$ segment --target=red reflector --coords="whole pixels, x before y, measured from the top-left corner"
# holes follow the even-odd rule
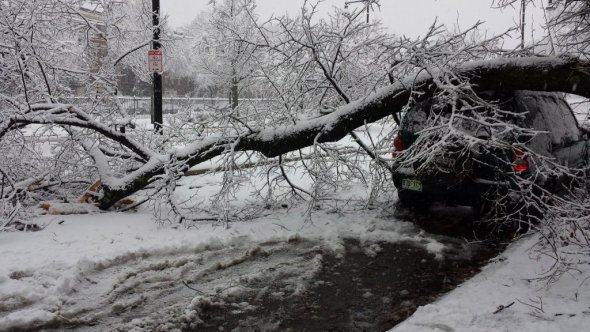
[[[395,152],[396,151],[403,151],[404,147],[403,145],[403,141],[400,135],[396,135],[394,138],[393,143]]]
[[[396,135],[393,140],[393,146],[392,157],[394,158],[398,157],[399,154],[402,150],[403,152],[403,141],[400,135]]]
[[[529,163],[528,162],[528,156],[526,155],[526,151],[524,148],[520,147],[515,147],[513,153],[513,167],[514,171],[519,172],[523,172],[528,170]]]

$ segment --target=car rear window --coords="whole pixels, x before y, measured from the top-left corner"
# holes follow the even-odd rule
[[[542,132],[531,138],[526,139],[527,144],[534,150],[540,153],[548,154],[557,149],[569,146],[580,139],[580,131],[574,115],[568,104],[559,94],[543,92],[523,91],[515,91],[511,93],[500,93],[492,92],[487,94],[483,93],[482,98],[487,99],[496,103],[500,103],[500,107],[507,112],[524,113],[524,121],[515,119],[508,113],[500,116],[509,116],[503,121],[520,123],[520,126]],[[401,126],[401,133],[407,146],[411,145],[416,138],[415,134],[424,129],[433,104],[432,98],[416,105],[403,115]],[[459,121],[454,126],[473,135],[485,137],[486,131],[476,126],[477,122]]]
[[[403,117],[401,125],[401,129],[414,134],[424,129],[425,129],[428,116],[426,110],[422,107],[415,107],[407,112]]]

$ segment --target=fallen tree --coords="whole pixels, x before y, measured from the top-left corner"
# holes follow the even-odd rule
[[[99,145],[83,144],[96,163],[104,193],[99,200],[100,209],[108,209],[121,199],[138,191],[150,184],[155,176],[163,173],[170,163],[181,164],[183,173],[191,167],[230,151],[257,151],[268,157],[274,157],[318,143],[338,141],[356,128],[401,111],[411,99],[418,101],[432,95],[437,87],[436,81],[447,80],[450,73],[426,68],[419,73],[382,89],[362,99],[354,101],[337,109],[332,113],[315,118],[298,122],[292,125],[263,128],[244,128],[244,134],[228,137],[208,137],[194,141],[183,148],[163,153],[159,153],[140,144],[123,134],[115,131],[95,121],[87,114],[71,105],[53,104],[34,104],[30,113],[22,115],[15,115],[3,126],[8,127],[35,123],[40,124],[56,124],[91,129],[124,146],[134,158],[143,162],[141,167],[121,177],[115,177],[108,164],[107,157]],[[476,90],[523,90],[556,91],[590,97],[590,62],[580,60],[574,57],[532,57],[497,59],[464,63],[456,67],[450,80],[458,84],[468,83]]]
[[[433,25],[425,37],[417,40],[396,39],[381,30],[378,25],[366,24],[362,18],[363,9],[352,13],[339,12],[329,20],[311,24],[316,7],[309,4],[298,19],[282,18],[260,25],[248,8],[243,8],[252,20],[248,28],[227,31],[228,39],[252,46],[252,67],[271,92],[270,97],[278,101],[263,112],[239,107],[234,110],[218,110],[216,134],[203,135],[199,128],[202,124],[192,118],[180,119],[177,125],[193,124],[184,135],[170,126],[163,137],[144,130],[120,132],[117,127],[133,121],[125,116],[108,89],[99,87],[91,103],[81,104],[60,103],[61,78],[46,76],[47,70],[64,70],[46,66],[52,62],[41,58],[47,54],[59,54],[59,49],[39,54],[34,50],[41,47],[41,41],[27,41],[17,37],[5,38],[28,52],[22,69],[18,53],[5,53],[7,68],[21,68],[5,72],[15,84],[8,84],[5,89],[13,89],[18,98],[1,97],[0,147],[13,161],[22,160],[20,151],[32,151],[41,144],[32,136],[25,135],[22,129],[31,124],[41,124],[41,130],[66,138],[50,158],[31,152],[31,160],[18,167],[18,174],[2,169],[2,187],[26,180],[41,169],[51,174],[48,188],[74,184],[66,193],[51,196],[65,201],[80,196],[84,182],[93,183],[97,175],[103,187],[97,198],[100,209],[109,209],[118,201],[159,180],[170,183],[183,176],[191,167],[221,156],[227,160],[238,151],[256,152],[261,155],[246,162],[279,156],[308,147],[337,141],[349,135],[360,147],[359,151],[387,169],[387,163],[376,152],[388,146],[381,139],[381,146],[369,146],[352,131],[358,128],[402,111],[410,105],[434,94],[452,93],[462,90],[511,90],[518,89],[559,91],[589,96],[589,62],[573,57],[523,57],[523,53],[500,50],[497,46],[503,35],[471,42],[470,35],[479,25],[460,33],[449,35],[439,26]],[[108,61],[104,61],[104,73],[96,74],[88,67],[66,72],[94,82],[115,76]],[[48,29],[52,26],[34,26],[30,28],[7,20],[25,35],[32,31]],[[16,17],[26,18],[30,10],[14,7]],[[7,211],[14,210],[19,197],[8,201]],[[259,32],[254,36],[240,36],[241,30]],[[317,158],[332,153],[336,160],[339,152],[324,152],[316,153]],[[280,165],[282,177],[295,189]],[[119,56],[108,60],[115,64],[120,63]],[[119,34],[102,37],[117,39]],[[322,171],[331,168],[326,162]],[[47,6],[56,5],[47,0]],[[457,92],[457,98],[466,97]]]
[[[70,202],[94,202],[103,210],[115,208],[126,197],[141,191],[141,201],[153,202],[156,220],[225,222],[231,220],[247,220],[259,212],[231,205],[231,197],[240,180],[254,182],[249,176],[234,177],[246,167],[267,177],[265,193],[260,189],[255,195],[263,210],[286,197],[303,197],[309,201],[309,210],[317,207],[317,202],[338,199],[333,194],[355,180],[371,188],[367,203],[384,192],[392,193],[387,160],[380,154],[389,148],[392,133],[399,113],[410,110],[412,105],[434,95],[441,104],[454,106],[457,112],[497,106],[480,101],[474,92],[489,90],[523,90],[556,91],[590,97],[590,64],[584,56],[531,56],[530,49],[506,50],[499,48],[504,34],[482,41],[477,35],[477,25],[467,31],[451,34],[434,24],[425,37],[414,40],[391,36],[363,19],[364,8],[352,13],[341,12],[316,24],[311,23],[315,7],[308,3],[298,19],[280,18],[268,24],[259,24],[249,12],[253,25],[225,32],[233,44],[248,44],[248,71],[267,91],[270,102],[262,109],[241,104],[234,109],[220,107],[195,115],[189,110],[179,117],[168,116],[163,136],[141,127],[122,133],[119,128],[133,122],[118,104],[115,92],[117,75],[112,67],[126,63],[129,47],[109,55],[100,61],[100,70],[84,64],[94,64],[93,52],[71,50],[72,57],[57,63],[52,59],[63,52],[58,32],[88,29],[115,44],[120,36],[116,14],[108,25],[113,33],[104,34],[93,22],[76,20],[77,11],[64,15],[77,5],[75,0],[43,0],[45,7],[60,9],[36,11],[36,5],[20,0],[0,13],[0,71],[5,79],[0,82],[0,224],[0,230],[32,218],[40,202],[51,201],[51,205],[41,205],[49,213],[80,212],[84,205]],[[561,199],[545,191],[533,198],[534,181],[523,181],[518,195],[525,197],[524,204],[542,204],[548,213],[543,223],[545,240],[558,260],[557,248],[563,245],[565,237],[585,249],[589,245],[587,198],[574,195]],[[212,170],[224,170],[219,194],[192,201],[180,196],[177,181],[191,172],[192,167],[209,161],[213,163]],[[72,77],[78,79],[87,89],[88,101],[76,103],[66,101],[72,93],[64,83]],[[466,140],[474,139],[447,121],[439,127]],[[567,169],[547,167],[540,176],[576,175]],[[301,170],[311,182],[311,189],[295,182],[288,177]],[[375,141],[366,125],[381,120],[381,132]],[[57,137],[49,152],[39,152],[49,137]],[[343,148],[330,144],[348,136],[353,139]],[[35,11],[39,16],[31,24],[20,22],[28,20]],[[240,31],[259,31],[256,35],[240,36]],[[364,130],[369,142],[361,140],[357,133]],[[54,42],[47,36],[55,24]],[[73,60],[83,55],[90,57],[80,63]],[[349,172],[342,176],[338,168],[343,165]],[[290,161],[292,174],[285,169]],[[572,265],[565,261],[565,272]]]

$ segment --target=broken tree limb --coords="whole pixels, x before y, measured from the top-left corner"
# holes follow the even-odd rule
[[[367,123],[373,122],[400,111],[412,96],[415,99],[424,99],[433,94],[436,88],[434,80],[437,75],[444,76],[449,72],[434,70],[425,70],[394,84],[383,88],[364,98],[343,106],[329,114],[290,125],[266,128],[236,137],[210,137],[173,152],[155,164],[151,160],[143,167],[126,177],[124,186],[117,188],[105,186],[105,194],[100,202],[100,207],[104,209],[108,208],[121,199],[139,190],[149,184],[152,177],[162,172],[168,159],[183,160],[191,167],[222,154],[231,144],[233,151],[257,151],[268,157],[274,157],[312,145],[316,142],[334,142],[343,138],[351,131]],[[459,65],[452,73],[470,83],[476,91],[495,90],[528,90],[565,92],[590,97],[590,62],[567,56],[560,57],[535,57],[499,59],[470,62]]]
[[[312,145],[316,143],[334,142],[343,138],[354,129],[401,111],[411,98],[418,101],[425,99],[433,94],[436,89],[435,81],[450,76],[457,84],[467,82],[477,91],[490,90],[530,90],[567,92],[590,98],[590,62],[569,56],[561,57],[539,57],[501,58],[482,61],[467,62],[457,66],[452,70],[426,69],[405,79],[383,88],[365,97],[338,108],[334,112],[316,118],[300,121],[291,125],[253,129],[244,134],[236,136],[209,136],[204,139],[190,143],[186,147],[163,154],[151,151],[128,138],[124,134],[112,132],[102,125],[90,120],[86,113],[68,108],[71,117],[62,117],[55,115],[44,120],[53,123],[88,128],[105,135],[109,138],[120,143],[146,161],[140,168],[121,177],[115,178],[107,167],[106,156],[96,147],[91,154],[97,164],[105,192],[99,201],[100,209],[108,209],[121,199],[134,193],[150,184],[155,176],[163,173],[167,165],[173,161],[185,163],[186,169],[216,157],[228,151],[257,151],[268,157],[274,157]],[[12,120],[18,123],[39,123],[41,118],[33,111],[30,115],[18,115]],[[40,106],[33,106],[34,110],[40,110]]]

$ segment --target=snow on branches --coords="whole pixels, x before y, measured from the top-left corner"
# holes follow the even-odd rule
[[[558,91],[590,97],[589,63],[576,57],[523,56],[523,51],[507,51],[498,47],[504,34],[486,39],[478,38],[477,26],[455,35],[434,24],[425,36],[416,40],[391,36],[378,24],[364,22],[361,9],[351,12],[337,10],[326,19],[316,19],[316,7],[308,3],[298,18],[274,18],[264,23],[257,19],[251,1],[229,3],[230,7],[217,8],[215,19],[208,22],[216,28],[209,40],[217,45],[227,41],[236,55],[226,66],[209,57],[209,69],[223,70],[236,99],[244,85],[256,84],[263,97],[260,103],[243,103],[233,98],[230,107],[214,108],[208,112],[188,110],[169,116],[162,137],[139,125],[122,132],[120,126],[134,124],[116,98],[117,67],[134,60],[133,53],[147,44],[139,37],[128,41],[120,31],[132,30],[119,15],[120,2],[109,3],[91,14],[80,11],[75,1],[43,1],[34,6],[22,1],[22,6],[11,5],[1,11],[0,72],[6,79],[0,82],[0,150],[7,156],[1,168],[4,207],[1,213],[3,224],[9,223],[22,205],[49,199],[72,201],[99,179],[102,186],[95,196],[100,209],[108,209],[127,196],[141,192],[144,198],[159,201],[182,220],[190,219],[174,197],[178,182],[190,169],[208,164],[226,171],[220,193],[212,200],[219,215],[231,216],[229,202],[236,187],[249,178],[242,175],[245,168],[267,175],[268,193],[275,193],[277,187],[287,188],[291,196],[319,202],[352,180],[370,184],[378,191],[389,184],[389,141],[401,113],[416,103],[433,96],[445,101],[467,98],[485,90],[523,90]],[[302,164],[295,171],[303,171],[313,182],[309,188],[297,184],[289,170],[294,168],[293,159]],[[240,17],[238,21],[224,22],[226,9]],[[379,134],[372,133],[370,123],[380,122]],[[83,92],[84,98],[74,98],[74,89]],[[35,183],[23,189],[22,183]]]

